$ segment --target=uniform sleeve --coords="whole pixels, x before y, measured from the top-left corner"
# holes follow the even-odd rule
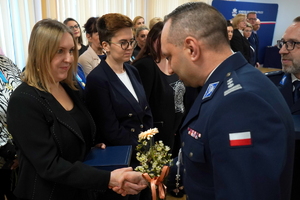
[[[278,113],[264,100],[254,94],[242,92],[244,93],[239,93],[228,95],[212,112],[213,114],[211,119],[218,119],[209,121],[209,145],[213,168],[215,193],[217,199],[260,199],[271,200],[280,199],[281,194],[280,190],[284,173],[284,169],[289,161],[287,149],[289,133]],[[238,141],[232,139],[234,139],[241,139]]]
[[[86,165],[79,161],[72,163],[61,157],[58,151],[57,145],[61,145],[54,140],[55,135],[51,134],[50,128],[51,120],[45,118],[45,108],[42,104],[44,103],[42,99],[38,98],[31,94],[23,93],[13,94],[9,102],[7,118],[8,122],[8,129],[13,136],[20,153],[19,152],[20,159],[30,163],[36,171],[40,177],[46,180],[63,184],[77,188],[84,189],[91,189],[102,190],[107,189],[110,176],[110,172],[103,171]]]

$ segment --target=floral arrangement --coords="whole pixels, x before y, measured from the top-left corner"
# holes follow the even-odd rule
[[[161,175],[162,167],[169,164],[172,159],[171,158],[171,154],[167,152],[171,151],[169,146],[165,146],[162,141],[159,141],[154,143],[153,140],[153,136],[157,133],[159,132],[157,128],[153,128],[139,134],[139,139],[138,141],[139,143],[136,148],[137,150],[137,160],[141,162],[141,166],[136,167],[135,170],[144,173],[148,173],[151,178],[157,177]]]
[[[167,175],[169,170],[169,163],[172,161],[170,152],[170,147],[165,145],[160,141],[154,143],[154,139],[153,136],[159,132],[157,128],[153,128],[139,134],[139,143],[136,148],[137,152],[136,158],[142,164],[134,169],[143,173],[143,177],[151,184],[152,196],[153,199],[156,200],[156,189],[158,189],[159,196],[160,200],[165,198],[165,194],[166,188],[163,184],[164,179]]]

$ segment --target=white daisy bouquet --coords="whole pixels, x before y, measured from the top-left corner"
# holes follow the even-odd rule
[[[165,198],[165,194],[166,188],[163,183],[164,179],[167,175],[169,170],[169,165],[171,161],[170,147],[165,145],[164,145],[162,141],[158,141],[154,142],[153,136],[159,132],[157,128],[153,128],[139,134],[139,143],[136,148],[137,152],[136,159],[142,164],[134,169],[143,173],[143,177],[150,182],[151,186],[152,194],[152,198],[156,200],[156,193],[157,193],[156,189],[158,189],[159,196],[160,200]]]

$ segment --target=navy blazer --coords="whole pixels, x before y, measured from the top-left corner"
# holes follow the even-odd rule
[[[295,115],[300,115],[300,101],[298,101],[294,103],[293,96],[293,87],[291,75],[290,73],[285,73],[282,71],[275,71],[273,72],[264,73],[278,88],[285,99],[289,107],[292,114]]]
[[[8,128],[14,139],[15,143],[18,148],[17,152],[20,166],[17,186],[15,190],[15,195],[20,198],[25,199],[83,199],[81,189],[86,189],[103,190],[107,189],[110,176],[110,172],[99,170],[81,163],[90,148],[87,146],[82,133],[77,123],[50,93],[43,92],[23,82],[13,93],[9,101],[7,117]],[[73,91],[68,86],[63,85],[66,91],[74,103],[83,112],[84,116],[88,121],[91,128],[91,133],[86,133],[88,138],[92,139],[95,134],[95,125],[88,111],[79,97],[78,91]]]
[[[249,38],[248,39],[249,42],[252,47],[254,48],[255,52],[255,63],[258,62],[259,62],[259,57],[258,53],[259,47],[259,39],[257,33],[256,33],[252,31],[252,32]]]
[[[105,61],[106,57],[104,57],[96,68],[91,71],[91,72],[87,77],[87,81],[85,89],[86,99],[86,104],[93,117],[96,124],[96,142],[105,142],[108,146],[113,145],[132,145],[134,150],[138,142],[138,134],[143,131],[153,128],[153,124],[151,111],[147,101],[145,92],[142,85],[138,72],[136,68],[124,62],[124,67],[129,77],[139,101],[137,101],[131,93],[115,73]],[[133,156],[135,161],[135,152]]]
[[[287,105],[276,87],[263,74],[248,63],[240,53],[235,53],[218,66],[206,82],[186,118],[181,129],[184,172],[184,184],[189,200],[196,200],[200,199],[207,200],[225,199],[250,200],[256,199],[273,200],[289,200],[291,187],[294,145],[294,136],[292,119]],[[241,136],[242,141],[250,143],[241,143],[237,146],[233,145],[234,139],[230,134]],[[246,132],[247,137],[242,136]]]

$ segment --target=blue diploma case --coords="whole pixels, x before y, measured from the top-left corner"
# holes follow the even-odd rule
[[[91,150],[86,157],[83,163],[87,164],[87,165],[95,167],[99,169],[110,171],[112,171],[119,168],[127,167],[130,165],[130,161],[132,152],[132,147],[131,145],[125,146],[108,146],[104,149],[99,148],[95,148],[91,149]]]

